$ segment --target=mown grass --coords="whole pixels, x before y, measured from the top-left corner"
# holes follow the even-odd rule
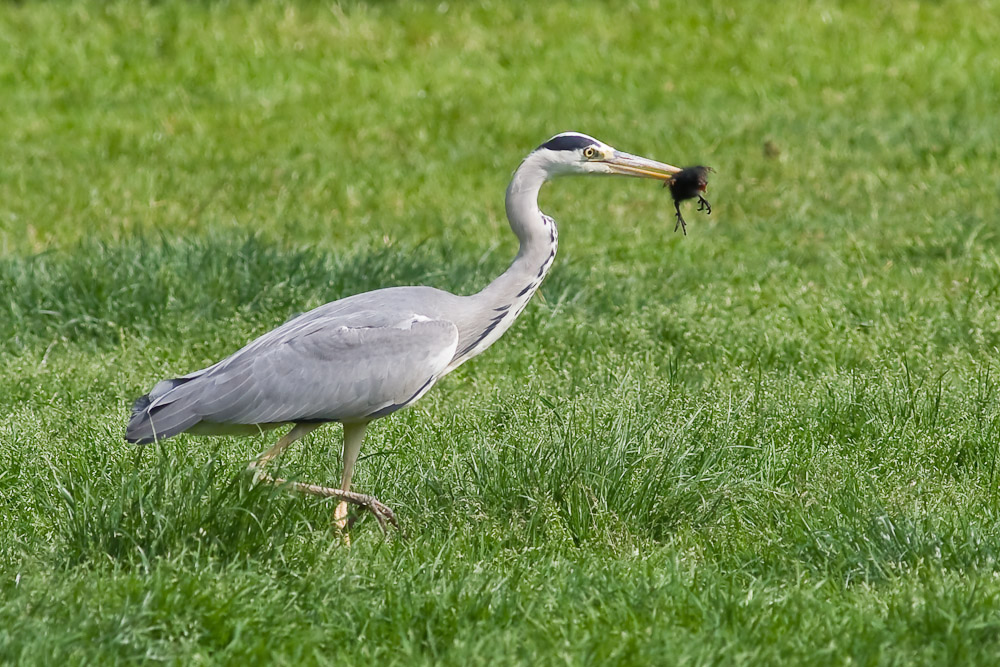
[[[538,664],[993,664],[1000,647],[1000,529],[997,209],[1000,7],[995,3],[493,3],[13,3],[0,5],[0,438],[0,661],[13,663]],[[251,486],[242,469],[270,440],[180,437],[140,450],[121,441],[130,401],[162,377],[200,368],[298,312],[340,296],[393,284],[425,284],[470,293],[503,269],[515,250],[501,210],[506,177],[526,151],[563,129],[578,129],[667,162],[713,164],[712,217],[690,214],[689,237],[674,236],[670,197],[645,183],[568,179],[544,191],[542,206],[560,222],[561,253],[539,296],[496,347],[450,376],[415,407],[372,428],[355,481],[396,508],[406,537],[384,541],[370,521],[360,523],[348,550],[329,532],[330,505]],[[337,480],[339,433],[331,426],[308,437],[282,464],[287,475],[311,481]]]

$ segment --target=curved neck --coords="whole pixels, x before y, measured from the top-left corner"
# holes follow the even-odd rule
[[[519,251],[508,269],[477,294],[467,297],[475,305],[471,310],[478,315],[479,326],[462,337],[451,369],[483,351],[506,331],[521,312],[538,288],[554,261],[558,242],[558,234],[554,221],[539,210],[537,202],[539,190],[547,179],[547,173],[528,156],[514,174],[506,194],[506,213],[512,230],[519,240]]]
[[[525,161],[514,174],[506,192],[505,207],[510,226],[519,241],[519,251],[509,268],[475,297],[492,304],[495,309],[509,304],[512,310],[526,304],[538,287],[551,266],[556,254],[558,242],[558,232],[554,221],[539,210],[537,201],[539,192],[547,177],[545,171],[530,159]]]

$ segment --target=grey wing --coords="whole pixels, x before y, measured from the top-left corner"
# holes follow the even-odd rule
[[[412,320],[393,327],[330,327],[319,322],[298,331],[295,336],[255,350],[246,358],[237,358],[205,383],[201,413],[206,422],[253,424],[302,420],[347,420],[381,416],[413,402],[429,388],[452,360],[459,334],[451,322]]]
[[[178,433],[199,424],[262,424],[301,421],[349,421],[378,418],[408,405],[424,394],[443,373],[455,354],[459,332],[452,322],[412,316],[390,326],[344,326],[339,318],[318,318],[312,321],[295,320],[254,342],[216,365],[182,378],[162,382],[138,402],[126,436],[132,442],[146,442]]]

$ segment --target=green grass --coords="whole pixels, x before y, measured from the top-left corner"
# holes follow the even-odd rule
[[[0,663],[341,664],[993,664],[1000,649],[1000,226],[996,166],[1000,160],[1000,4],[993,2],[475,3],[0,3],[0,450]],[[566,128],[587,131],[621,148],[673,163],[714,165],[711,217],[689,211],[689,237],[674,234],[670,196],[646,182],[571,179],[546,188],[541,205],[561,223],[561,253],[539,296],[496,347],[447,378],[414,408],[373,426],[354,482],[397,509],[403,536],[386,542],[366,519],[347,550],[329,531],[331,505],[252,486],[241,470],[269,439],[180,437],[139,450],[121,440],[130,403],[160,378],[201,368],[298,312],[338,297],[391,284],[425,284],[471,293],[504,268],[515,251],[501,205],[506,179],[525,152]],[[292,477],[326,483],[339,478],[338,427],[326,427],[291,450],[282,465]]]

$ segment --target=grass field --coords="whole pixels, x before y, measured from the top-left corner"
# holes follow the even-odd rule
[[[1000,267],[997,164],[1000,159],[1000,5],[996,2],[554,2],[186,3],[0,3],[0,540],[0,663],[339,664],[993,664],[1000,651]],[[670,195],[648,182],[585,178],[547,186],[541,206],[560,223],[560,255],[539,296],[495,348],[450,375],[416,406],[372,427],[354,482],[396,508],[406,537],[384,540],[370,519],[354,528],[354,545],[345,549],[328,528],[332,505],[250,485],[242,469],[271,439],[178,437],[140,450],[122,442],[129,405],[159,379],[201,368],[299,312],[340,296],[388,285],[427,284],[469,294],[504,269],[516,250],[503,213],[503,189],[522,156],[552,134],[570,128],[672,164],[713,164],[712,216],[688,211],[689,236],[674,234]],[[309,435],[282,463],[287,475],[334,483],[339,476],[339,426]]]

